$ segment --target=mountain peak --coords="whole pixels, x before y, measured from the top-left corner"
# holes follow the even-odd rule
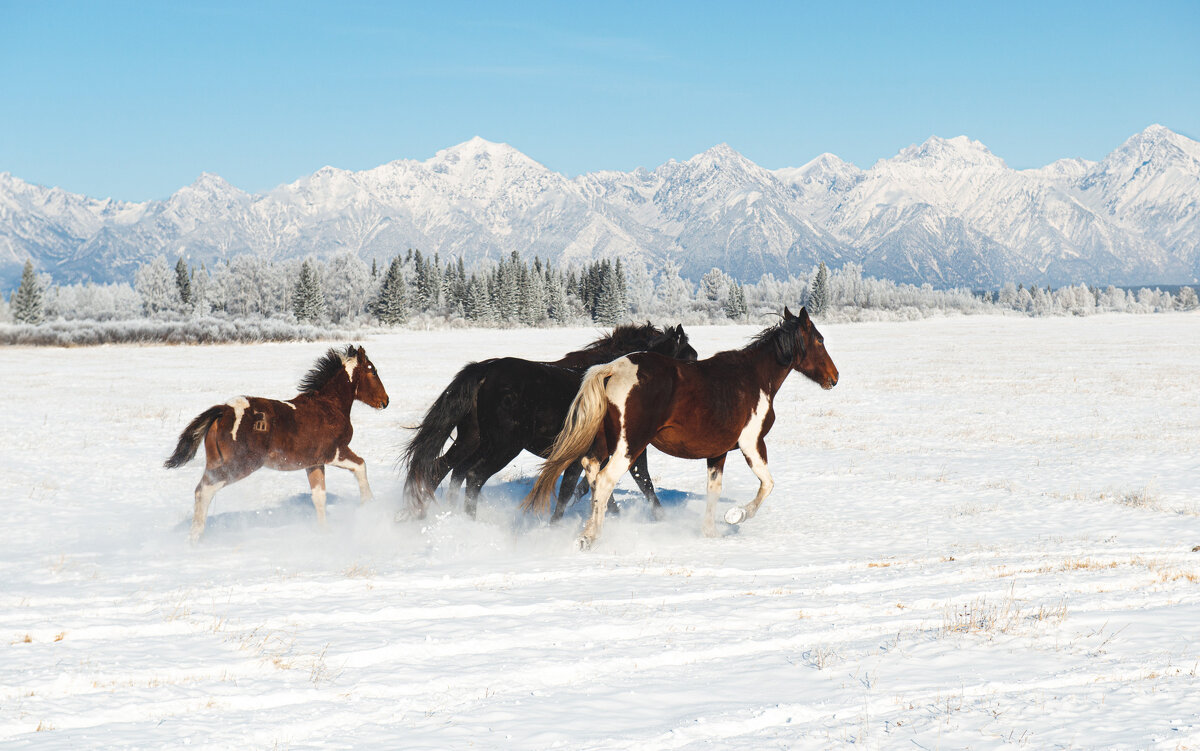
[[[828,173],[837,174],[853,174],[863,172],[856,165],[852,164],[829,152],[825,152],[798,168],[798,172],[802,174]]]
[[[198,190],[204,190],[212,192],[224,192],[237,190],[237,189],[222,177],[216,174],[204,171],[197,178],[189,187]]]
[[[453,146],[438,151],[430,161],[438,161],[476,159],[482,159],[521,154],[518,150],[507,144],[489,141],[479,136],[475,136],[468,140]]]
[[[956,163],[962,166],[1005,167],[1004,162],[980,142],[971,139],[963,134],[949,139],[937,136],[931,136],[920,145],[913,145],[901,150],[891,161],[934,166],[943,166],[947,164]]]
[[[1114,158],[1143,162],[1147,161],[1189,163],[1195,168],[1200,168],[1200,143],[1159,124],[1152,124],[1139,133],[1133,135],[1108,157],[1105,162]]]
[[[745,157],[726,143],[722,142],[694,156],[687,161],[690,163],[718,163],[739,162],[746,161]]]

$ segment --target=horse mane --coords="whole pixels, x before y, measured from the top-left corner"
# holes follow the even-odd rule
[[[796,332],[800,327],[800,319],[796,317],[783,318],[776,324],[758,333],[744,349],[748,350],[763,347],[768,347],[773,349],[777,362],[782,366],[790,365],[796,354]]]
[[[343,349],[331,348],[321,357],[301,380],[298,388],[302,394],[312,394],[318,392],[324,387],[340,372],[344,372],[345,362],[356,356],[354,345],[348,345]]]
[[[648,346],[651,342],[664,336],[664,332],[647,321],[645,324],[622,324],[615,327],[610,333],[599,338],[579,351],[592,352],[604,349],[627,350],[633,351]]]

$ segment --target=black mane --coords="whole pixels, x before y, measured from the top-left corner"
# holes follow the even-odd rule
[[[646,348],[653,342],[661,340],[665,333],[647,321],[645,324],[622,324],[617,326],[608,334],[599,338],[579,351],[590,352],[610,349],[618,351],[635,351]]]
[[[754,337],[745,349],[752,349],[762,347],[768,347],[773,349],[777,362],[782,366],[787,366],[791,364],[796,354],[798,339],[795,333],[800,329],[801,321],[798,317],[781,318],[779,323],[765,329]]]
[[[357,354],[353,345],[349,345],[342,349],[331,348],[315,363],[313,367],[301,380],[298,387],[301,393],[310,394],[318,392],[323,388],[340,372],[344,372],[344,360],[352,358]]]

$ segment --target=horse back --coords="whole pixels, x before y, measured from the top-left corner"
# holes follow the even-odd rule
[[[478,393],[478,416],[484,433],[495,436],[504,436],[526,450],[545,457],[559,431],[582,379],[582,371],[546,363],[513,358],[499,358],[492,365]]]
[[[648,442],[666,453],[684,458],[700,459],[722,455],[736,447],[740,436],[761,398],[759,390],[751,386],[748,374],[734,364],[715,358],[692,362],[684,362],[649,353],[638,353],[630,357],[639,365],[638,384],[629,396],[647,416],[648,424],[645,431],[654,430]]]
[[[302,395],[291,400],[283,401],[258,397],[238,397],[227,402],[220,417],[212,424],[206,437],[206,443],[211,463],[214,452],[222,463],[234,463],[285,470],[299,469],[333,461],[337,447],[348,444],[353,432],[348,417],[331,405]]]

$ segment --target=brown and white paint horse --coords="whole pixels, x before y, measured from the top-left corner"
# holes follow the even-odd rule
[[[325,464],[353,471],[358,481],[362,503],[373,498],[367,479],[365,461],[348,447],[354,431],[349,416],[355,399],[380,410],[389,404],[389,397],[364,349],[351,345],[342,350],[330,349],[300,381],[300,394],[288,401],[242,396],[202,412],[182,432],[173,455],[163,464],[168,468],[178,468],[193,459],[202,441],[206,451],[206,469],[196,489],[191,538],[195,542],[204,531],[209,505],[216,491],[245,477],[264,466],[278,470],[306,470],[319,524],[325,525]]]
[[[724,518],[732,525],[753,517],[773,487],[764,440],[774,421],[773,399],[792,369],[830,390],[838,381],[838,371],[825,349],[824,340],[803,307],[797,316],[785,307],[781,323],[763,331],[743,349],[723,352],[703,360],[685,362],[641,351],[589,369],[561,431],[524,506],[542,512],[549,508],[555,479],[569,463],[581,459],[593,490],[592,515],[577,542],[580,549],[588,549],[600,535],[606,506],[616,482],[648,444],[680,458],[708,460],[708,494],[702,529],[707,536],[715,535],[715,514],[727,452],[739,448],[760,482],[758,493],[748,505],[731,509]]]

